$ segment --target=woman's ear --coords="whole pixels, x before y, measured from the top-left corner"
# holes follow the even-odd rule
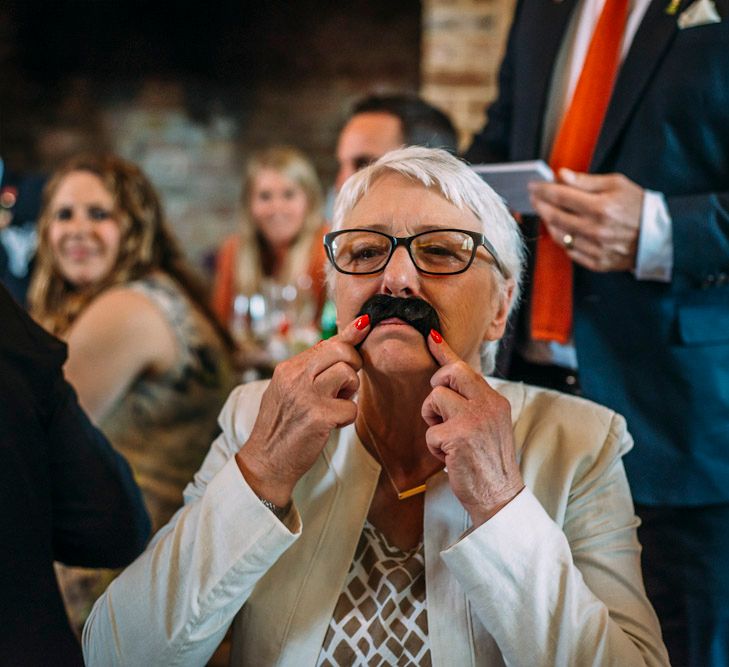
[[[494,297],[494,315],[490,324],[486,329],[483,340],[483,342],[501,339],[504,334],[515,293],[515,282],[513,278],[509,278],[504,281],[503,285],[497,287]]]

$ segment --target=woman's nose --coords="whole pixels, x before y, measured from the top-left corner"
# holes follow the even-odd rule
[[[68,229],[74,233],[79,234],[87,232],[90,229],[91,223],[89,216],[80,211],[74,211],[68,221]]]
[[[381,292],[393,296],[408,297],[418,295],[420,278],[418,271],[413,262],[406,248],[402,247],[398,247],[394,252],[383,272]]]
[[[288,207],[288,201],[283,197],[279,197],[271,200],[269,209],[272,215],[276,215],[281,214],[286,212]]]

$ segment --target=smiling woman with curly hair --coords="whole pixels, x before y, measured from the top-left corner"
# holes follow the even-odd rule
[[[204,457],[219,409],[232,384],[227,337],[212,314],[163,217],[159,198],[143,172],[135,165],[114,155],[76,157],[57,170],[46,186],[40,219],[38,258],[29,294],[32,315],[50,331],[66,340],[70,352],[64,373],[79,394],[80,402],[118,450],[128,458],[142,489],[155,529],[164,524],[182,503],[182,490]],[[77,599],[74,622],[81,622],[93,597],[86,594],[86,587],[98,588],[99,579],[85,577],[83,587],[66,585],[66,592]]]

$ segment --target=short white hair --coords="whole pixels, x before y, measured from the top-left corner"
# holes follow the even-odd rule
[[[461,210],[470,210],[481,223],[482,231],[492,245],[514,285],[514,295],[511,306],[512,310],[519,299],[523,266],[525,259],[525,248],[518,225],[500,197],[464,162],[444,150],[413,146],[390,151],[372,164],[354,174],[346,181],[336,199],[333,214],[332,231],[343,229],[346,218],[375,181],[389,173],[396,173],[420,183],[425,187],[435,189],[448,201]],[[484,345],[481,352],[483,372],[488,373],[493,372],[498,341],[491,341]],[[507,277],[503,276],[494,263],[492,268],[501,289],[505,289]],[[330,266],[330,278],[333,270]]]

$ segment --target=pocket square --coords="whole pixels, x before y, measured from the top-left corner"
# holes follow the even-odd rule
[[[721,22],[721,18],[717,11],[715,4],[713,0],[697,0],[678,16],[677,22],[679,29],[683,29]]]

